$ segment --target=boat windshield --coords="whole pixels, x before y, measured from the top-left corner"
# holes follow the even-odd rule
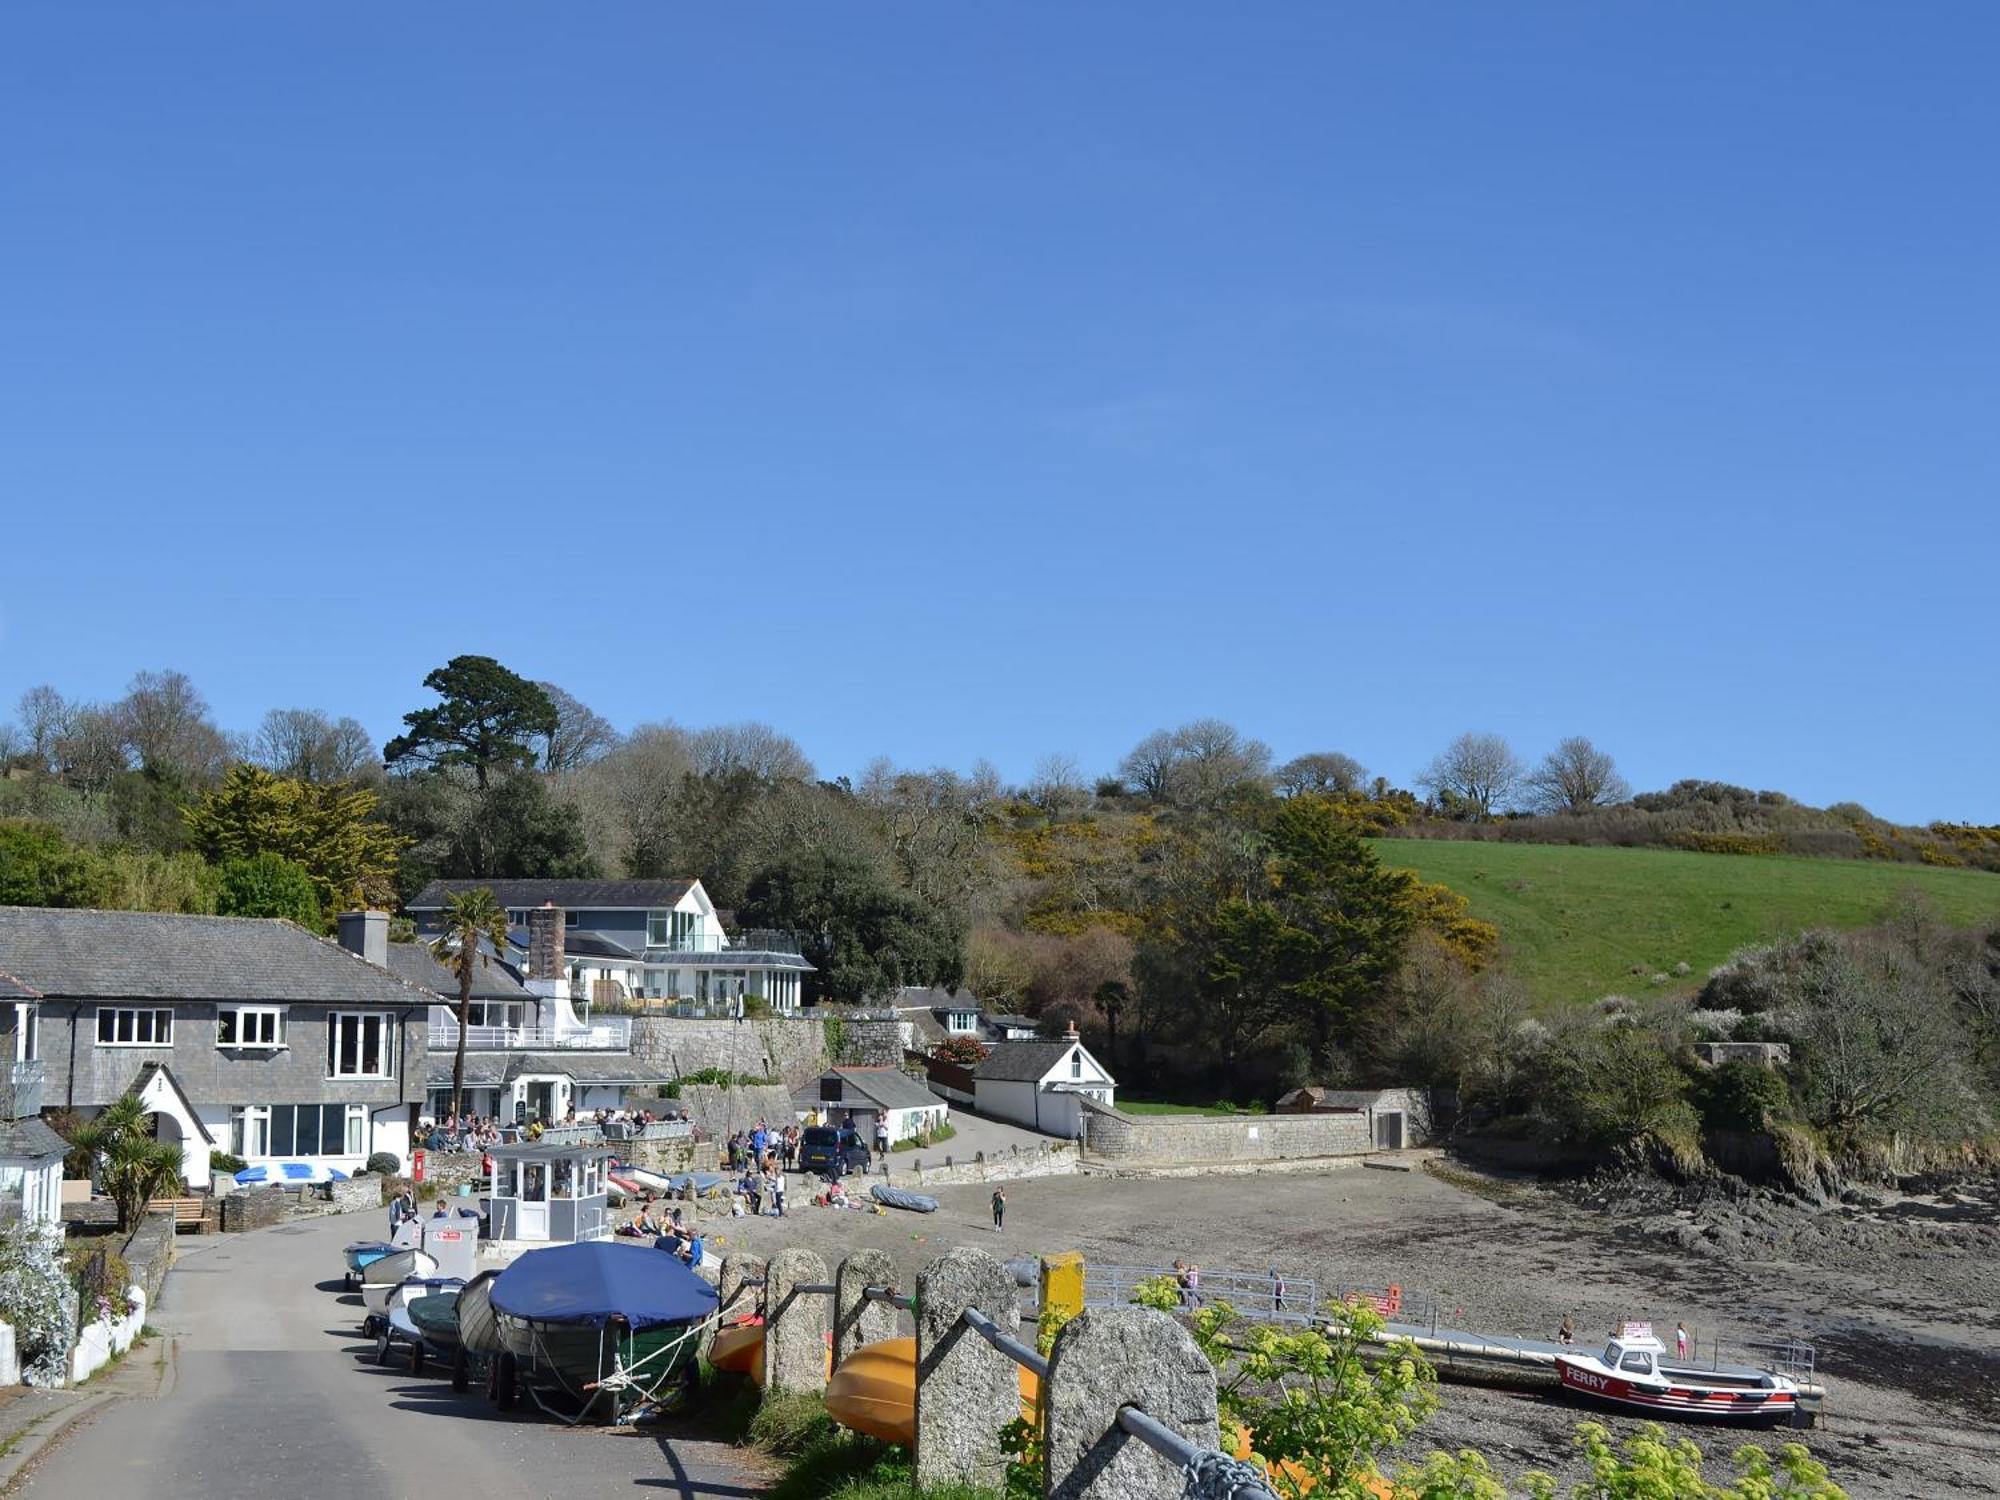
[[[1646,1374],[1652,1373],[1653,1364],[1651,1354],[1639,1351],[1630,1351],[1625,1354],[1618,1367],[1625,1371]]]
[[[1621,1351],[1619,1346],[1616,1342],[1608,1343],[1601,1362],[1608,1368],[1617,1368]]]

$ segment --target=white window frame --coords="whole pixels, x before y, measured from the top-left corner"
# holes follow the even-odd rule
[[[261,1105],[232,1106],[230,1113],[230,1147],[232,1153],[248,1159],[268,1157],[270,1153],[271,1131],[270,1107]],[[249,1151],[251,1128],[255,1127],[261,1150]]]
[[[349,1104],[346,1108],[344,1123],[343,1151],[337,1154],[351,1156],[365,1156],[369,1154],[369,1121],[367,1105]]]
[[[171,1007],[142,1006],[101,1006],[96,1009],[94,1027],[97,1047],[172,1049],[174,1012]],[[138,1019],[142,1015],[151,1016],[155,1038],[148,1040],[137,1040]],[[128,1029],[129,1035],[119,1039],[117,1017],[123,1015],[132,1018]],[[112,1017],[113,1040],[105,1040],[102,1035],[105,1017]],[[162,1017],[165,1023],[165,1040],[159,1039],[158,1034]]]
[[[668,909],[649,909],[646,914],[646,947],[669,947],[672,940],[672,911]]]
[[[330,1011],[327,1016],[328,1047],[326,1076],[331,1080],[352,1081],[380,1081],[394,1078],[396,1030],[395,1013],[384,1011]],[[345,1071],[339,1068],[340,1036],[343,1021],[357,1021],[355,1056],[358,1063],[365,1050],[366,1022],[375,1021],[381,1027],[378,1056],[383,1069],[377,1072]]]
[[[36,1001],[15,1002],[15,1061],[27,1062],[38,1060],[39,1022],[39,1005]]]
[[[274,1005],[218,1006],[217,1025],[217,1047],[226,1050],[253,1050],[276,1051],[289,1049],[286,1037],[287,1007]],[[225,1016],[234,1017],[235,1040],[225,1040],[223,1034]],[[247,1020],[256,1022],[256,1030],[269,1034],[267,1038],[245,1039],[247,1030],[254,1029],[245,1025]]]

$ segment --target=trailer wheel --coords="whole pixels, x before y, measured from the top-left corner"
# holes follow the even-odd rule
[[[450,1381],[451,1387],[455,1392],[465,1392],[469,1385],[469,1359],[462,1345],[453,1352]]]
[[[512,1354],[503,1352],[494,1358],[491,1385],[492,1403],[498,1411],[510,1411],[515,1404],[517,1393],[517,1370],[516,1359]]]
[[[427,1362],[427,1354],[424,1344],[420,1341],[413,1346],[411,1354],[411,1371],[413,1375],[421,1376],[425,1370]]]
[[[350,1292],[354,1289],[354,1276],[351,1271],[343,1274],[343,1291]]]

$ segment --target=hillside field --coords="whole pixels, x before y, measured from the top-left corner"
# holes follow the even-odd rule
[[[1499,925],[1511,970],[1524,980],[1538,999],[1587,1000],[1611,993],[1644,995],[1651,975],[1685,961],[1694,971],[1674,987],[1697,986],[1709,971],[1742,946],[1788,937],[1810,926],[1860,927],[1877,921],[1902,889],[1920,889],[1951,922],[2000,921],[2000,876],[1980,871],[1891,863],[1620,848],[1382,839],[1372,843],[1386,865],[1414,870],[1425,881],[1443,883],[1466,898],[1473,915]]]

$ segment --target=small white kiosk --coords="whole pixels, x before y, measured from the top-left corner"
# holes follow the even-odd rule
[[[556,1144],[537,1142],[492,1147],[493,1177],[488,1202],[488,1239],[508,1241],[530,1246],[602,1239],[611,1235],[607,1190],[607,1165],[613,1154],[602,1142]]]

